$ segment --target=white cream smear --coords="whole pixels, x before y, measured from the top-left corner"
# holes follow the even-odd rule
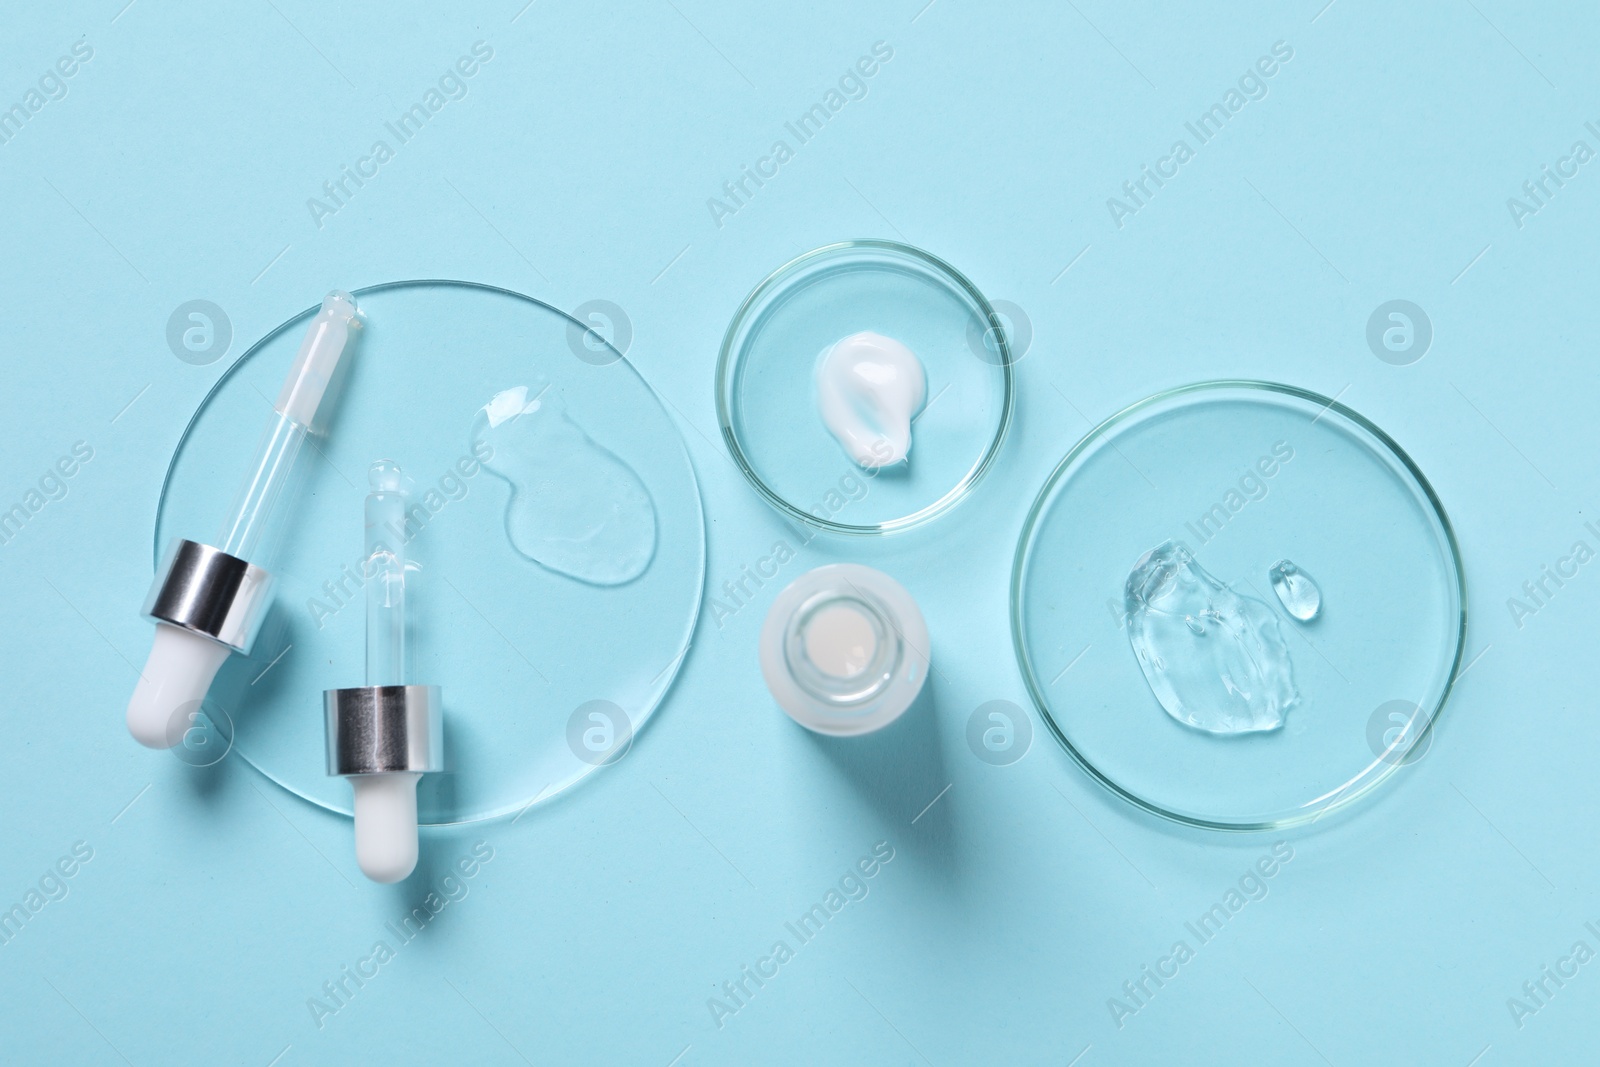
[[[906,458],[911,446],[911,422],[925,404],[927,387],[924,367],[910,348],[896,340],[868,330],[842,338],[823,354],[816,369],[817,401],[822,421],[855,463],[868,470],[896,464]]]
[[[853,679],[867,669],[877,652],[877,639],[870,620],[857,609],[845,602],[822,607],[809,621],[804,632],[804,645],[806,656],[824,674],[841,679]]]

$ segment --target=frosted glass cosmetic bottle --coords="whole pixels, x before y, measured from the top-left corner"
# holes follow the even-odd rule
[[[807,729],[830,736],[854,736],[882,729],[903,715],[924,688],[929,665],[929,632],[917,604],[904,587],[884,573],[859,564],[830,564],[801,575],[778,595],[767,615],[759,641],[761,669],[770,692],[784,712]]]

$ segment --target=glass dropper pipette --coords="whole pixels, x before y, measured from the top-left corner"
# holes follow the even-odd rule
[[[340,290],[329,293],[313,317],[275,403],[273,419],[263,435],[247,477],[220,528],[215,546],[177,538],[169,547],[145,603],[144,614],[157,624],[154,644],[127,710],[128,729],[140,743],[153,748],[169,748],[176,744],[230,652],[248,653],[271,598],[272,575],[251,557],[257,557],[274,528],[283,525],[286,509],[281,506],[297,457],[329,392],[329,385],[361,319],[353,298]]]
[[[325,691],[328,774],[347,777],[353,788],[356,854],[363,873],[377,882],[396,882],[410,875],[418,860],[417,785],[424,772],[442,770],[442,714],[439,687],[407,684],[406,588],[408,573],[407,495],[402,471],[391,461],[378,460],[369,469],[370,490],[365,502],[365,549],[362,575],[366,588],[366,685],[355,688]]]

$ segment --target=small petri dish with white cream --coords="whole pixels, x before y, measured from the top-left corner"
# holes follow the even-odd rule
[[[722,344],[716,383],[719,420],[729,452],[758,493],[782,513],[822,530],[847,534],[880,534],[912,528],[941,515],[965,498],[993,464],[1004,442],[1013,407],[1015,358],[1003,321],[982,293],[952,266],[920,249],[884,240],[853,240],[817,248],[787,263],[756,286],[735,314]]]

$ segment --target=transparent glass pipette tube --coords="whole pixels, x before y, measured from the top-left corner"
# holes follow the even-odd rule
[[[391,460],[374,461],[369,472],[370,491],[365,501],[366,654],[365,679],[367,686],[390,686],[406,684],[405,560],[403,536],[407,498],[400,469]]]
[[[268,527],[268,521],[291,476],[296,459],[310,428],[278,412],[275,419],[263,436],[252,465],[250,477],[242,486],[219,531],[215,546],[229,554],[245,560],[254,557]]]
[[[328,295],[310,325],[274,407],[274,417],[261,438],[248,474],[219,531],[216,547],[240,559],[252,559],[262,547],[274,513],[293,472],[295,462],[309,433],[331,378],[349,339],[349,331],[360,326],[357,307],[350,295],[336,290]]]

